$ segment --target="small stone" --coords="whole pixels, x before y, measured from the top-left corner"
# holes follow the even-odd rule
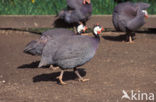
[[[6,83],[5,79],[4,81],[3,79],[2,83]]]
[[[37,27],[38,27],[38,25],[35,21],[34,25]]]

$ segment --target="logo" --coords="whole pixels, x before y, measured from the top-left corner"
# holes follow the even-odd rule
[[[122,100],[125,99],[129,100],[133,100],[138,101],[136,100],[141,101],[145,100],[150,101],[154,101],[155,99],[154,100],[155,96],[154,93],[147,93],[141,92],[139,89],[136,93],[134,90],[131,90],[129,94],[124,90],[122,91],[123,95],[121,98]]]

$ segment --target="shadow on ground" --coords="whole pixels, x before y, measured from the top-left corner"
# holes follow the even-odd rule
[[[34,61],[36,62],[32,62],[28,64],[24,64],[18,67],[18,69],[22,69],[31,68],[38,68],[38,65],[40,61]]]
[[[154,28],[149,28],[149,29],[142,31],[137,31],[137,33],[142,34],[146,34],[144,33],[149,34],[156,34],[156,29]]]
[[[43,33],[33,30],[29,29],[24,29],[12,28],[0,28],[0,30],[13,31],[20,31],[32,33],[40,35]]]
[[[33,82],[34,82],[37,83],[35,82],[48,81],[57,81],[57,83],[59,83],[57,79],[55,78],[60,75],[60,72],[54,72],[49,74],[44,74],[38,75],[34,77],[33,78]],[[76,74],[72,71],[65,71],[63,77],[63,79],[64,81],[73,80],[77,78]],[[78,70],[81,76],[84,77],[86,74],[86,72],[84,68],[79,68]]]
[[[65,20],[60,19],[56,19],[54,23],[53,22],[54,27],[59,28],[72,28],[74,26],[78,26],[78,23],[73,23],[69,24],[64,21]]]
[[[104,40],[116,41],[121,42],[122,41],[126,41],[126,35],[121,35],[117,36],[102,36],[102,38],[106,39]]]

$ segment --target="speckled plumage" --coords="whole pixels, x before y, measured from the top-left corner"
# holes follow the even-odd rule
[[[100,40],[99,34],[103,31],[103,28],[101,26],[97,25],[96,25],[93,30],[94,37],[87,36],[81,35],[77,35],[69,36],[63,39],[58,39],[58,41],[50,40],[47,43],[43,50],[43,51],[40,63],[39,62],[39,67],[50,65],[57,66],[61,69],[61,72],[59,76],[57,77],[62,85],[67,84],[61,79],[63,78],[63,74],[65,69],[73,69],[73,70],[78,77],[80,82],[81,81],[84,82],[89,80],[90,79],[86,79],[82,78],[77,69],[77,67],[83,65],[89,61],[93,58],[96,52],[96,50],[98,47]]]
[[[97,38],[90,37],[86,36],[76,35],[74,36],[69,37],[65,40],[62,41],[64,42],[56,42],[56,44],[57,45],[51,44],[55,42],[53,41],[49,41],[46,46],[44,50],[42,51],[44,52],[41,59],[40,65],[39,65],[40,67],[44,65],[52,65],[50,64],[56,65],[63,69],[72,68],[76,68],[74,67],[80,66],[84,64],[90,60],[94,55],[98,46],[100,40]],[[60,47],[57,47],[58,46]]]
[[[128,39],[129,37],[129,42],[132,43],[134,38],[133,38],[135,35],[135,33],[133,33],[145,24],[144,18],[148,15],[144,13],[146,12],[142,10],[146,10],[150,5],[146,3],[141,3],[143,2],[138,3],[124,2],[125,3],[121,3],[117,5],[114,9],[113,15],[113,19],[112,19],[114,26],[117,31],[121,31],[126,32]]]
[[[40,67],[48,65],[54,65],[58,66],[62,69],[74,68],[82,65],[89,61],[95,54],[97,48],[100,41],[100,38],[98,34],[96,34],[100,32],[104,29],[103,28],[99,26],[95,26],[93,32],[94,30],[94,37],[79,35],[68,36],[68,37],[61,39],[62,38],[58,39],[60,41],[49,40],[43,50],[42,56],[41,59],[39,66]]]
[[[143,2],[138,3],[124,2],[126,3],[121,3],[117,5],[114,9],[113,16],[113,22],[114,26],[117,31],[122,31],[126,32],[127,30],[130,31],[135,31],[139,28],[144,25],[145,21],[144,23],[144,14],[140,11],[146,9],[150,6],[150,5],[146,3],[141,3]]]

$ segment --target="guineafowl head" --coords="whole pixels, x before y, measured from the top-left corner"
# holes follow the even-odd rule
[[[148,14],[147,10],[142,10],[142,13],[144,13],[144,15],[147,19],[148,18]]]
[[[82,24],[80,24],[77,28],[77,33],[80,34],[86,31],[87,29],[87,27]]]
[[[93,28],[93,33],[95,37],[99,37],[99,33],[100,35],[103,30],[104,32],[104,28],[99,25],[95,25]]]
[[[147,10],[142,10],[139,8],[137,8],[137,15],[139,16],[143,16],[147,18],[148,18],[148,14]]]

